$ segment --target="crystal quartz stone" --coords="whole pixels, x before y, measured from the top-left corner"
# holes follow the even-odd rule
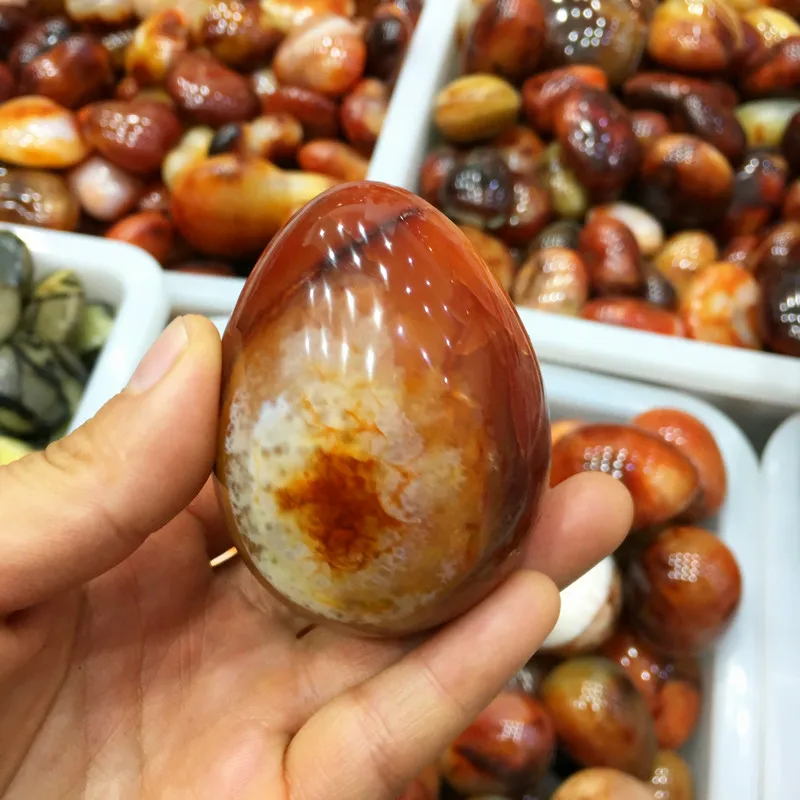
[[[381,184],[363,182],[340,185],[319,196],[291,219],[262,255],[244,289],[224,335],[221,419],[216,478],[226,521],[245,561],[263,584],[290,605],[320,622],[329,622],[373,636],[404,635],[442,624],[477,603],[514,569],[535,519],[549,469],[549,425],[537,359],[515,309],[463,234],[437,210],[411,193]]]

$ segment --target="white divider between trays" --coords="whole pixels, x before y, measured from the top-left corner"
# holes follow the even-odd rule
[[[800,407],[800,359],[632,330],[539,311],[520,309],[541,360],[649,382],[699,394],[730,414],[759,446],[764,443],[776,425]],[[370,170],[369,178],[417,191],[420,166],[436,136],[432,122],[435,99],[441,88],[457,73],[457,29],[462,0],[438,0],[429,4],[407,58]]]
[[[231,314],[245,283],[245,279],[238,279],[167,271],[164,277],[167,295],[172,317],[190,312],[207,316]]]
[[[425,156],[431,122],[430,115],[439,87],[446,81],[454,55],[455,42],[451,34],[455,29],[462,0],[427,0],[423,12],[406,56],[403,69],[398,79],[370,165],[368,179],[408,188],[415,188],[420,165]]]
[[[720,535],[736,556],[743,573],[743,594],[741,606],[730,628],[706,657],[703,712],[697,733],[685,753],[694,767],[698,800],[753,800],[761,796],[760,749],[761,745],[763,694],[763,618],[764,572],[762,540],[759,534],[762,509],[761,483],[757,456],[744,434],[724,413],[703,401],[673,390],[639,384],[550,364],[541,365],[551,417],[624,422],[649,409],[660,407],[679,408],[697,417],[710,429],[722,453],[728,476],[727,498],[712,528]],[[236,298],[225,304],[218,295],[205,291],[209,286],[182,279],[170,281],[170,294],[173,310],[198,311],[210,317],[223,332]],[[522,317],[530,336],[533,332],[527,318]],[[199,302],[199,307],[190,306],[192,300]]]
[[[61,269],[73,269],[78,275],[88,300],[108,303],[115,308],[114,324],[108,339],[95,364],[78,407],[69,427],[72,431],[91,417],[114,395],[123,389],[142,357],[163,328],[168,316],[168,305],[162,271],[153,258],[139,248],[109,239],[47,230],[26,226],[2,224],[0,228],[10,230],[21,238],[29,248],[36,278]]]
[[[800,767],[798,763],[798,742],[795,730],[800,713],[800,627],[797,622],[800,605],[800,413],[781,424],[771,438],[764,452],[762,469],[764,484],[764,527],[759,531],[766,553],[766,573],[764,630],[765,634],[765,709],[763,750],[764,778],[762,796],[766,800],[796,800],[800,795]]]
[[[220,333],[220,337],[224,335],[225,329],[229,320],[229,317],[225,315],[221,316],[211,316],[210,318],[212,322]]]

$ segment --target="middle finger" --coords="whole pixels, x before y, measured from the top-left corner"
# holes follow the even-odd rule
[[[524,567],[544,573],[563,589],[617,549],[629,532],[633,518],[633,504],[630,494],[620,481],[604,473],[582,473],[572,477],[545,493],[540,515],[526,546],[524,561]]]

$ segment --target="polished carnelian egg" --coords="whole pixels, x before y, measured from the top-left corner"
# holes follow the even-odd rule
[[[313,617],[376,635],[406,634],[438,625],[476,604],[516,566],[547,482],[550,432],[536,356],[513,306],[463,233],[434,208],[412,194],[378,183],[343,184],[321,195],[293,217],[265,251],[245,287],[224,336],[222,407],[216,478],[226,520],[243,557],[261,582],[290,605]]]

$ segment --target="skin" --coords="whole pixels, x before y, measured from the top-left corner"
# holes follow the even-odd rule
[[[6,800],[31,797],[136,800],[273,798],[277,800],[392,800],[471,722],[539,646],[554,625],[558,611],[558,591],[616,548],[630,527],[631,498],[619,482],[600,474],[582,474],[549,491],[523,567],[474,610],[429,636],[411,641],[369,641],[308,624],[265,593],[237,558],[213,570],[208,561],[230,548],[209,478],[215,453],[221,341],[210,321],[187,316],[170,326],[185,345],[167,373],[157,380],[153,357],[147,356],[138,381],[110,401],[87,425],[48,448],[0,469],[0,794]]]

